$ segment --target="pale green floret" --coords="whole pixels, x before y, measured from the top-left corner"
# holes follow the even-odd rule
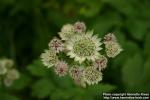
[[[74,46],[73,47],[73,48],[74,51],[72,51],[80,57],[85,57],[94,55],[95,51],[94,51],[96,47],[92,40],[88,38],[86,38],[75,42]]]
[[[116,42],[107,42],[105,45],[106,52],[107,56],[113,58],[117,56],[122,50],[123,52],[123,50],[120,45]]]
[[[63,26],[61,30],[62,31],[58,33],[62,40],[66,40],[70,39],[72,35],[74,35],[75,32],[74,29],[73,25],[69,24],[67,24]]]
[[[55,51],[51,49],[47,50],[45,50],[45,52],[41,54],[41,56],[43,64],[49,68],[53,66],[55,65],[53,64],[56,64],[58,60],[58,58]]]
[[[6,74],[7,70],[6,66],[5,66],[3,61],[0,61],[0,75],[2,75]]]
[[[102,73],[94,68],[93,66],[90,66],[88,67],[84,70],[83,75],[85,82],[87,82],[87,84],[91,85],[95,84],[99,84],[97,83],[100,82],[102,79]]]
[[[99,52],[102,48],[99,46],[102,44],[98,38],[97,36],[93,36],[92,33],[93,35],[93,31],[89,31],[85,34],[86,33],[80,34],[78,34],[73,37],[69,40],[68,40],[66,44],[66,48],[68,51],[68,53],[67,54],[71,57],[69,58],[74,58],[75,61],[79,61],[79,63],[82,63],[86,59],[94,61],[97,57],[98,59],[99,54],[98,50]]]
[[[7,87],[11,86],[12,85],[14,80],[10,79],[6,77],[5,77],[3,81],[4,85]]]
[[[1,60],[6,68],[10,68],[13,67],[14,63],[13,60],[9,59],[5,59],[7,58]]]
[[[13,80],[18,79],[20,76],[19,72],[15,69],[12,69],[8,70],[8,71],[6,75],[7,78]]]

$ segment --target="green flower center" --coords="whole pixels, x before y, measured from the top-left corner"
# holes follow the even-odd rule
[[[56,52],[51,52],[53,51],[49,52],[49,57],[48,62],[54,64],[57,62],[58,58],[55,53]]]
[[[74,53],[80,57],[90,56],[94,55],[95,51],[95,47],[96,49],[95,45],[91,39],[87,38],[86,39],[82,39],[78,41],[76,41],[73,47]]]
[[[96,82],[100,77],[100,72],[95,69],[94,70],[91,66],[85,69],[84,77],[87,78],[85,79],[91,82]]]

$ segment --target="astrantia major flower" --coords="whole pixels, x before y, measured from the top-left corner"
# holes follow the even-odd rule
[[[79,21],[74,24],[74,29],[76,33],[84,33],[86,30],[86,26],[84,22],[79,22]]]
[[[105,50],[108,57],[114,58],[115,57],[123,50],[120,45],[116,42],[108,42],[106,43],[105,44]]]
[[[100,55],[98,59],[96,59],[93,63],[93,67],[94,67],[98,70],[100,71],[106,68],[107,64],[108,61],[106,57],[102,55]]]
[[[75,79],[79,79],[83,74],[83,68],[76,65],[74,66],[69,69],[69,73],[72,78]]]
[[[91,85],[95,84],[99,84],[97,83],[100,82],[102,79],[102,73],[94,68],[93,66],[90,66],[88,67],[84,70],[83,75],[85,82],[87,82],[87,84]]]
[[[12,85],[14,80],[10,79],[6,77],[7,78],[4,78],[3,82],[6,87],[8,87]]]
[[[104,43],[111,42],[117,42],[116,36],[112,33],[109,33],[105,35],[104,38]]]
[[[53,38],[48,45],[49,46],[49,50],[45,50],[45,52],[41,54],[41,58],[45,66],[54,68],[55,73],[59,76],[64,76],[68,74],[69,74],[76,84],[82,87],[86,87],[86,85],[91,85],[96,84],[102,80],[102,73],[101,71],[107,67],[107,58],[111,57],[113,58],[119,54],[122,50],[121,46],[119,45],[117,40],[114,34],[110,33],[104,36],[103,40],[101,43],[101,38],[98,38],[98,35],[93,35],[93,31],[86,31],[86,26],[84,22],[83,22],[78,21],[73,24],[66,24],[62,27],[60,32],[58,32],[60,39],[58,38]],[[105,46],[105,47],[103,51],[101,50],[103,45],[102,46],[102,42]],[[102,56],[101,53],[105,53]],[[69,66],[73,66],[71,67],[69,69]],[[106,53],[102,52],[105,51]],[[68,63],[64,62],[67,61]]]
[[[55,64],[58,60],[58,58],[55,51],[52,49],[48,49],[50,50],[45,50],[45,52],[41,54],[41,56],[43,64],[49,68],[55,65]]]
[[[86,59],[94,61],[97,57],[98,59],[99,54],[98,50],[99,52],[102,48],[99,46],[102,44],[98,38],[97,36],[93,36],[93,31],[89,31],[85,34],[78,34],[73,37],[69,40],[67,42],[66,48],[68,51],[68,53],[67,53],[70,57],[75,59],[75,61],[79,61],[81,63]]]
[[[7,78],[13,80],[18,79],[20,76],[19,72],[15,69],[12,69],[8,70],[8,71],[6,75]]]
[[[68,64],[66,62],[62,61],[58,61],[55,66],[54,69],[55,73],[60,76],[65,76],[67,74],[68,70]]]
[[[0,61],[0,75],[4,75],[7,71],[7,69],[3,61]]]
[[[52,49],[57,53],[58,53],[64,50],[64,46],[61,40],[57,38],[53,38],[48,45],[50,49]]]
[[[6,68],[10,68],[14,66],[14,64],[13,60],[5,58],[6,59],[2,59],[1,61]]]
[[[71,36],[75,33],[74,28],[72,24],[67,24],[63,26],[61,30],[62,31],[58,33],[60,36],[62,40],[66,40],[70,39]]]

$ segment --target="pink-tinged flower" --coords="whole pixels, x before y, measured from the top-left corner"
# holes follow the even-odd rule
[[[108,34],[104,36],[104,43],[111,42],[117,42],[116,36],[112,33],[108,33]]]
[[[86,30],[86,26],[84,22],[79,22],[79,21],[75,23],[74,26],[75,32],[80,33],[87,31]]]
[[[78,79],[82,76],[83,72],[83,68],[80,67],[76,65],[76,66],[71,67],[69,70],[69,72],[70,76],[74,79]]]
[[[67,74],[68,70],[68,64],[66,62],[62,61],[58,61],[55,66],[54,69],[55,73],[60,76],[65,76]]]
[[[53,38],[48,45],[50,46],[48,47],[52,49],[57,53],[58,53],[64,50],[64,46],[61,40],[57,38]]]
[[[98,70],[100,71],[106,68],[107,67],[107,63],[108,61],[106,57],[102,55],[100,55],[100,57],[93,62],[93,66]]]

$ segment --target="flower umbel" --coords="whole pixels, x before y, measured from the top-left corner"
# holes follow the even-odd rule
[[[71,67],[69,70],[69,72],[70,76],[74,79],[78,79],[82,76],[83,72],[83,68],[80,67],[76,65],[76,66]]]
[[[43,64],[49,68],[53,66],[54,66],[54,65],[58,60],[58,58],[54,50],[52,49],[48,49],[50,50],[45,50],[45,52],[41,54],[41,59],[42,57]]]
[[[13,80],[18,79],[20,75],[18,71],[16,69],[12,69],[8,71],[6,75],[7,78]]]
[[[73,34],[75,33],[73,25],[69,24],[67,24],[63,26],[61,30],[62,31],[58,33],[60,36],[62,40],[66,40],[70,39]]]
[[[6,73],[7,71],[7,70],[6,66],[5,66],[3,61],[0,61],[0,75],[2,75]]]
[[[115,57],[123,50],[117,42],[109,42],[105,44],[106,52],[107,56],[113,58]]]
[[[0,81],[2,80],[4,84],[4,85],[8,87],[12,85],[13,81],[19,78],[20,76],[20,74],[18,70],[14,68],[13,69],[14,64],[13,60],[4,58],[5,59],[1,59],[0,62],[0,79],[2,75],[2,79]]]
[[[79,22],[79,21],[74,24],[74,29],[76,33],[84,33],[86,30],[86,26],[84,22]]]
[[[99,53],[98,50],[99,52],[102,48],[99,46],[102,44],[98,38],[97,36],[91,36],[93,35],[93,31],[89,31],[85,34],[76,35],[69,40],[67,42],[66,49],[69,51],[68,54],[70,57],[75,59],[75,61],[79,61],[81,63],[86,59],[94,61],[97,57],[98,58]]]
[[[115,35],[111,33],[108,34],[104,36],[102,43],[100,38],[91,31],[86,31],[86,26],[84,22],[83,22],[78,21],[73,24],[66,24],[61,28],[61,32],[58,32],[60,39],[55,37],[51,40],[49,44],[48,43],[49,49],[44,51],[46,52],[41,54],[41,59],[44,65],[48,67],[48,68],[52,67],[53,68],[55,73],[59,76],[64,76],[68,74],[69,74],[76,84],[82,87],[86,87],[88,85],[98,84],[102,79],[102,72],[107,66],[108,61],[107,57],[109,58],[113,58],[117,56],[122,50],[122,49],[117,40]],[[100,50],[103,49],[105,50]]]
[[[107,67],[107,63],[108,61],[106,57],[102,55],[100,55],[100,57],[93,62],[93,66],[98,70],[100,71],[106,68]]]
[[[94,68],[93,66],[90,66],[86,68],[83,73],[84,80],[88,83],[87,84],[91,85],[94,84],[98,84],[98,82],[102,80],[102,73]]]
[[[53,38],[48,45],[49,45],[49,48],[52,49],[57,53],[58,53],[64,50],[64,48],[63,44],[61,40],[57,38]]]
[[[56,74],[60,76],[65,76],[67,74],[68,70],[68,64],[66,62],[62,61],[58,61],[55,66],[54,69]]]
[[[104,43],[111,42],[117,42],[116,36],[112,33],[109,33],[105,35],[104,38]]]

